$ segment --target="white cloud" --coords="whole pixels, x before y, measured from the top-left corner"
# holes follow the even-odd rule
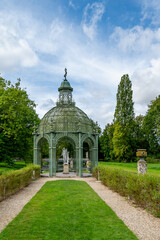
[[[101,19],[103,15],[105,10],[104,3],[100,2],[95,2],[92,4],[88,3],[84,10],[83,20],[82,23],[82,27],[84,32],[92,41],[96,34],[97,26],[98,23]]]
[[[128,73],[133,81],[135,108],[137,114],[141,114],[145,113],[147,104],[159,94],[159,90],[160,68],[160,29],[153,30],[149,28],[144,28],[139,26],[129,29],[115,28],[109,42],[106,44],[99,42],[93,39],[96,34],[97,25],[101,18],[104,12],[104,5],[100,3],[87,4],[82,24],[83,29],[89,38],[94,40],[86,43],[86,39],[82,33],[80,27],[69,22],[64,22],[59,18],[53,18],[50,23],[41,22],[31,16],[27,12],[22,14],[18,12],[3,14],[4,18],[0,17],[0,30],[4,37],[0,39],[0,56],[1,68],[3,67],[3,71],[12,71],[12,68],[17,67],[17,68],[35,66],[34,71],[30,72],[30,77],[25,76],[26,80],[25,84],[32,100],[33,98],[38,105],[37,110],[41,118],[52,105],[51,98],[55,104],[58,97],[57,82],[60,84],[63,78],[64,68],[68,67],[68,79],[74,88],[73,97],[76,101],[76,105],[79,107],[103,127],[108,123],[112,121],[116,102],[116,91],[122,75]],[[39,76],[40,81],[36,81]],[[2,50],[1,45],[4,45]],[[23,76],[20,76],[23,80]]]
[[[38,59],[35,53],[29,45],[27,41],[24,39],[18,36],[17,35],[10,26],[5,26],[7,25],[0,23],[0,63],[1,71],[9,70],[18,68],[19,67],[32,67],[36,65],[38,61]]]
[[[145,19],[150,19],[152,24],[155,25],[160,25],[160,1],[158,0],[142,0],[142,14],[143,16],[142,21],[147,20]]]
[[[140,26],[136,26],[130,29],[124,29],[120,27],[116,27],[113,33],[110,38],[110,40],[114,42],[117,46],[121,52],[123,52],[127,54],[133,53],[137,55],[138,54],[139,55],[143,53],[145,55],[150,55],[152,54],[159,55],[160,49],[160,28],[154,30],[149,28],[144,28]]]
[[[156,59],[152,59],[149,67],[144,68],[134,72],[133,76],[132,77],[133,81],[134,99],[139,109],[139,106],[145,110],[146,110],[145,106],[150,103],[150,101],[160,94],[159,86],[160,84],[160,58]]]
[[[74,4],[72,0],[69,0],[69,6],[73,8],[73,9],[77,9],[76,5]]]

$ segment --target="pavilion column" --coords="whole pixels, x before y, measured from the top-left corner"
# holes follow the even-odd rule
[[[79,176],[79,146],[76,146],[76,175]]]
[[[90,151],[90,155],[91,167],[91,173],[94,166],[94,157],[93,148],[92,148],[88,151]]]
[[[76,171],[78,176],[81,177],[82,175],[82,163],[83,165],[82,160],[82,147],[81,138],[81,134],[79,131],[79,141],[78,148],[76,148],[77,152],[77,158]]]
[[[96,138],[95,151],[95,166],[98,166],[98,136],[100,135],[96,134]]]
[[[36,150],[37,154],[37,163],[35,163],[41,166],[41,161],[42,163],[41,158],[41,151],[40,147],[37,147],[37,152]]]
[[[94,147],[96,148],[93,148],[93,163],[92,167],[98,166],[98,148]]]
[[[56,146],[54,146],[53,149],[53,176],[56,176]]]
[[[36,139],[36,134],[34,134],[34,154],[33,158],[34,156],[33,163],[36,164],[37,164],[37,152]]]
[[[50,135],[50,144],[51,142],[49,154],[50,155],[49,160],[50,167],[49,176],[51,177],[56,176],[56,145],[53,146],[53,132],[51,132]]]

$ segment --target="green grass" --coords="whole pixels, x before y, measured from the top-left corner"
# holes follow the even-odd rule
[[[120,168],[124,170],[135,172],[137,172],[137,163],[127,163],[111,162],[98,162],[99,166],[107,166],[107,165],[111,167],[118,168]],[[147,163],[147,171],[148,173],[156,176],[160,176],[160,163]]]
[[[10,165],[4,162],[0,162],[0,175],[4,172],[12,170],[17,170],[26,166],[26,163],[23,161],[16,161],[18,162],[14,162],[12,163],[14,164]]]
[[[32,240],[74,240],[128,240],[137,239],[136,237],[124,224],[108,206],[100,198],[91,188],[86,182],[71,180],[57,180],[59,181],[47,182],[41,189],[23,209],[19,215],[12,221],[0,235],[1,240],[17,240],[21,239]]]

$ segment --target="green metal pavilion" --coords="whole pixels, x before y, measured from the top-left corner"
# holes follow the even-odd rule
[[[93,122],[82,110],[75,106],[75,103],[72,98],[72,94],[73,88],[71,87],[69,82],[66,78],[67,72],[65,68],[64,79],[58,89],[59,93],[59,98],[56,104],[56,107],[54,107],[46,113],[42,119],[38,128],[34,133],[34,164],[38,164],[41,165],[41,158],[40,143],[42,138],[44,138],[48,141],[49,145],[49,176],[51,177],[56,176],[56,166],[57,162],[56,155],[56,151],[59,141],[64,140],[68,142],[73,145],[74,151],[74,170],[77,176],[82,177],[83,157],[83,147],[85,142],[88,143],[89,149],[89,158],[91,162],[91,171],[93,167],[98,165],[98,127]]]

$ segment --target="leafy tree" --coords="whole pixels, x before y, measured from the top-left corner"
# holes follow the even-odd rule
[[[148,149],[149,145],[149,144],[146,137],[144,127],[143,128],[144,116],[142,115],[140,115],[136,117],[134,121],[134,132],[135,148],[135,152],[136,150],[137,149]]]
[[[113,143],[112,141],[114,129],[114,124],[107,124],[102,134],[99,139],[100,145],[100,149],[101,153],[103,153],[105,159],[110,159],[111,157],[112,161],[114,159],[113,148]]]
[[[160,114],[160,95],[154,100],[152,100],[148,107],[148,110],[146,115],[144,119],[143,126],[144,131],[147,139],[149,143],[149,152],[152,154],[157,155],[160,151]]]
[[[113,137],[113,151],[116,157],[119,161],[125,160],[129,161],[133,158],[134,154],[133,150],[134,146],[134,129],[133,131],[134,125],[134,110],[133,106],[134,104],[132,98],[133,93],[132,88],[132,84],[129,78],[128,74],[122,76],[120,83],[118,86],[117,97],[117,103],[114,116],[114,121],[115,125]]]
[[[32,162],[33,142],[33,138],[32,134],[34,125],[39,125],[39,120],[38,116],[35,111],[35,103],[29,99],[28,95],[25,89],[21,89],[20,84],[21,79],[18,79],[14,86],[11,82],[4,79],[0,76],[0,161],[4,161],[11,162],[15,158],[22,158],[26,161],[30,159]]]

